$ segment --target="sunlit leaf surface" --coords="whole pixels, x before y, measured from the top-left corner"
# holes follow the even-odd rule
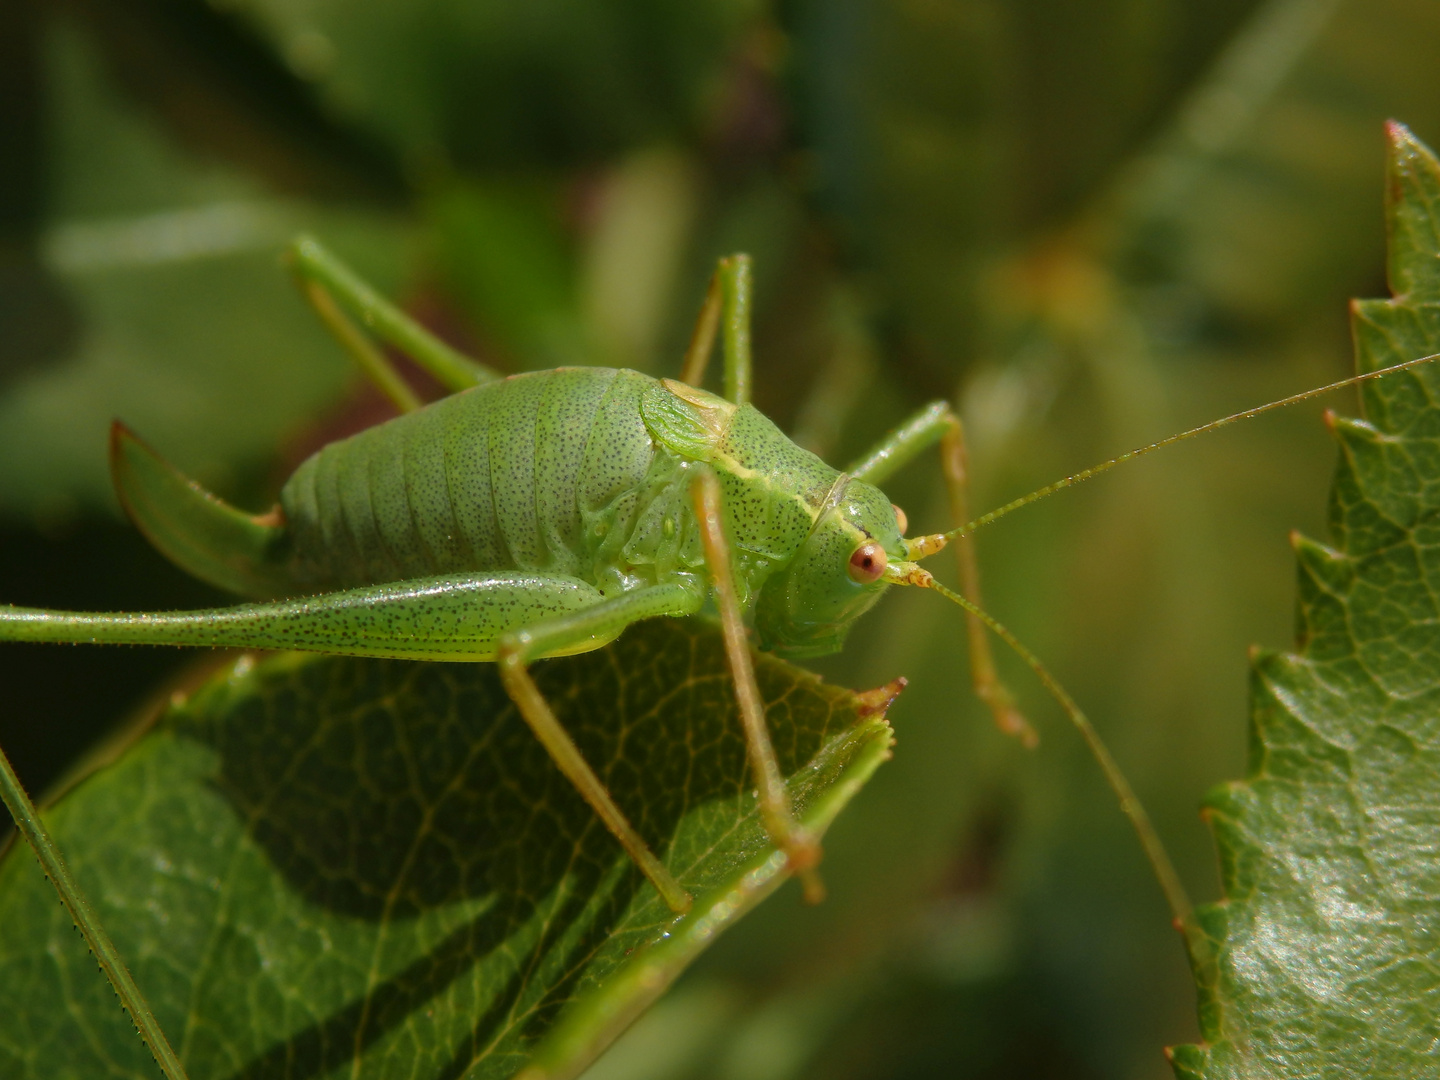
[[[1295,654],[1260,654],[1253,665],[1251,769],[1246,780],[1211,794],[1206,809],[1219,841],[1226,900],[1202,913],[1218,947],[1218,970],[1203,973],[1202,1030],[1207,1046],[1177,1048],[1174,1060],[1182,1077],[1283,1077],[1416,1076],[1435,1072],[1440,976],[1434,953],[1440,922],[1440,514],[1440,370],[1424,367],[1364,385],[1364,420],[1335,420],[1341,456],[1330,501],[1331,544],[1296,540],[1300,566],[1299,649]],[[1391,301],[1365,301],[1354,310],[1358,365],[1362,372],[1440,351],[1440,164],[1399,125],[1393,126],[1388,195]]]
[[[491,665],[378,662],[288,654],[231,663],[187,702],[176,705],[126,755],[64,797],[49,816],[57,837],[193,1077],[509,1077],[558,1021],[563,1028],[541,1055],[551,1075],[569,1075],[593,1055],[722,930],[781,882],[781,865],[760,828],[720,635],[701,623],[641,623],[604,651],[536,665],[537,681],[624,811],[698,901],[678,923],[559,772],[510,706]],[[0,871],[0,1076],[149,1076],[152,1064],[27,848],[14,847]],[[759,669],[780,760],[803,818],[822,830],[889,751],[889,729],[867,700],[768,658]]]

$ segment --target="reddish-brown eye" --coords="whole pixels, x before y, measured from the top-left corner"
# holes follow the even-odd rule
[[[892,509],[894,512],[899,530],[903,537],[908,531],[908,518],[904,511],[898,505],[892,504]]]
[[[861,584],[870,584],[882,577],[887,565],[887,556],[882,546],[873,540],[858,547],[849,560],[849,573],[853,580]]]

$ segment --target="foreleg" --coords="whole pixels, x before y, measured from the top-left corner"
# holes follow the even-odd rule
[[[847,470],[853,477],[877,485],[929,448],[938,444],[949,498],[952,521],[957,528],[968,521],[968,459],[962,423],[947,402],[937,401],[916,412]],[[1001,730],[1022,740],[1029,747],[1038,741],[1033,728],[1018,710],[1012,694],[998,676],[986,628],[979,618],[967,611],[966,620],[973,691],[988,706]],[[962,594],[976,606],[982,606],[979,571],[972,534],[964,534],[953,541]],[[923,557],[928,552],[915,552],[916,557]]]

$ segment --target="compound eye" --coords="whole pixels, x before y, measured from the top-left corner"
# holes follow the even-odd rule
[[[895,515],[898,527],[902,537],[908,532],[908,518],[903,509],[896,504],[892,504],[892,509]]]
[[[861,584],[871,584],[882,576],[887,566],[887,557],[882,545],[873,541],[869,541],[857,548],[849,560],[849,573],[853,580]]]

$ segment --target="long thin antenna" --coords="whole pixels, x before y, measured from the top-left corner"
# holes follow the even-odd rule
[[[923,556],[938,550],[947,542],[991,523],[1026,505],[1104,473],[1121,464],[1193,437],[1209,433],[1220,428],[1372,379],[1411,368],[1440,358],[1439,352],[1370,372],[1354,376],[1221,418],[1141,447],[1047,485],[970,521],[956,529],[913,541],[925,540],[930,542],[916,547],[911,557]]]
[[[1195,916],[1192,904],[1162,842],[1141,802],[1097,731],[1075,701],[1043,663],[1006,627],[988,613],[964,597],[937,582],[929,572],[914,564],[892,564],[893,572],[886,575],[893,583],[915,585],[938,592],[978,619],[1029,666],[1045,688],[1060,706],[1086,743],[1138,837],[1142,848],[1169,906],[1174,924],[1183,934],[1192,962],[1198,966],[1208,954],[1209,943]]]

